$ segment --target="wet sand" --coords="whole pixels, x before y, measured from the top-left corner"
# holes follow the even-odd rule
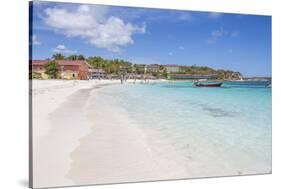
[[[170,178],[177,178],[185,171],[182,166],[178,166],[174,158],[171,162],[164,159],[159,159],[159,156],[151,149],[146,140],[146,136],[142,131],[138,129],[138,126],[131,122],[124,112],[120,108],[112,106],[108,101],[103,100],[102,95],[97,91],[92,91],[87,106],[88,118],[92,124],[90,133],[86,136],[80,139],[80,143],[77,147],[71,154],[71,168],[67,174],[67,178],[71,179],[74,183],[79,185],[113,183],[130,182],[154,180],[162,180]],[[171,171],[171,163],[177,172],[178,173]]]

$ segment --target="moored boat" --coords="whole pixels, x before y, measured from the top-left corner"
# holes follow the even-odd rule
[[[199,87],[218,87],[222,86],[223,83],[222,82],[216,83],[207,83],[203,84],[205,83],[196,82],[195,81],[194,86]]]

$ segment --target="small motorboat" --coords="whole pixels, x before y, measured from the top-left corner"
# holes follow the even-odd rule
[[[217,83],[206,83],[196,82],[195,81],[194,86],[199,87],[222,87],[220,86],[224,83],[221,82]]]

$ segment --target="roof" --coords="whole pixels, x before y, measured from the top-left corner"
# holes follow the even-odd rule
[[[71,65],[71,66],[78,65],[86,64],[88,63],[84,60],[55,60],[58,64],[58,65],[62,66]],[[47,61],[49,60],[32,60],[32,65],[43,65],[49,62]]]

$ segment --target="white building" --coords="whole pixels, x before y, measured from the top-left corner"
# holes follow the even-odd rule
[[[166,65],[164,66],[165,68],[168,73],[175,73],[180,72],[180,66],[176,65]]]
[[[90,74],[90,78],[93,79],[100,79],[105,78],[106,75],[104,70],[103,69],[99,69],[91,68],[89,70]]]

